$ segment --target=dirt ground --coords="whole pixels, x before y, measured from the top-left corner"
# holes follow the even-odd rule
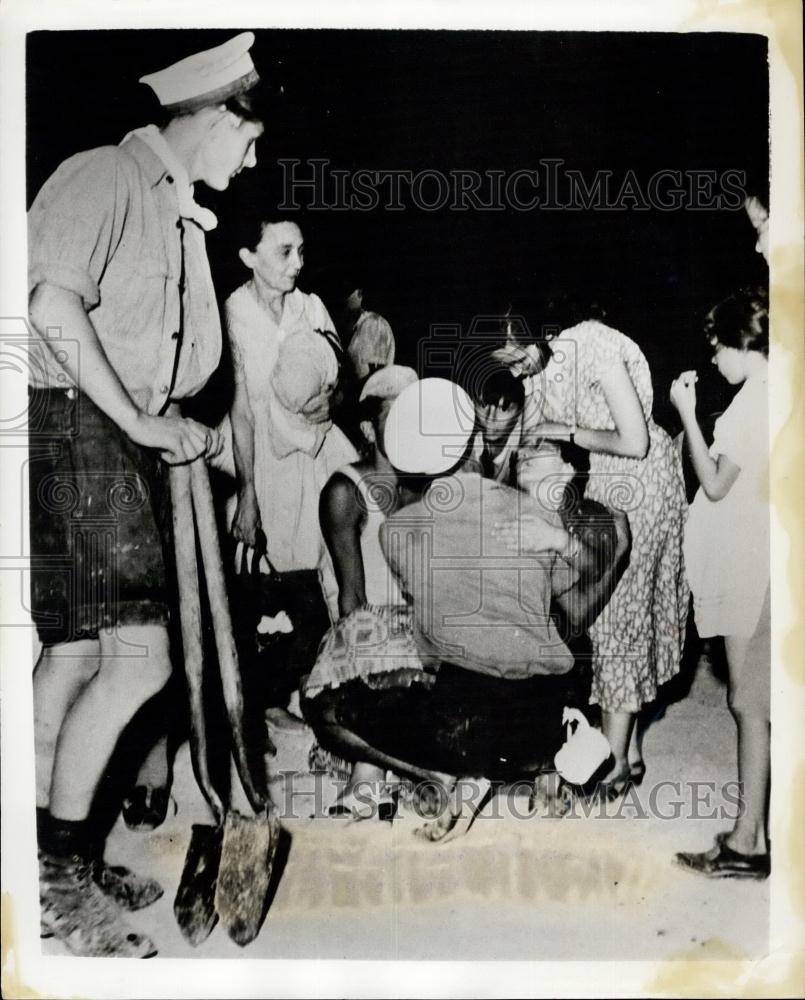
[[[320,809],[333,799],[333,785],[303,773],[294,786],[297,817],[283,822],[290,841],[272,904],[258,938],[244,950],[236,946],[219,924],[207,941],[194,950],[181,936],[171,910],[192,823],[209,820],[192,775],[187,744],[176,759],[173,793],[176,811],[153,833],[133,833],[119,819],[108,842],[107,859],[161,879],[166,895],[149,909],[131,915],[130,923],[156,941],[160,957],[328,959],[660,959],[691,955],[697,948],[718,945],[745,959],[766,953],[768,928],[768,882],[704,879],[672,865],[674,851],[708,849],[716,833],[729,827],[734,808],[722,786],[735,780],[736,737],[723,686],[705,658],[699,662],[690,690],[650,727],[645,739],[646,780],[620,802],[586,816],[579,809],[561,819],[527,816],[527,796],[499,793],[464,837],[445,845],[423,843],[411,834],[421,822],[409,803],[392,823],[310,818],[318,787]],[[280,768],[304,754],[298,742],[280,748]],[[62,954],[59,943],[44,941],[45,953]]]

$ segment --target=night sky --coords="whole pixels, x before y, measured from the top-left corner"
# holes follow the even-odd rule
[[[276,30],[257,30],[252,55],[265,84],[266,133],[258,145],[258,165],[221,194],[197,187],[197,198],[217,211],[221,226],[207,237],[215,281],[222,298],[248,276],[237,258],[244,223],[282,200],[280,158],[328,159],[330,169],[474,171],[540,169],[540,160],[557,159],[590,180],[597,170],[611,170],[615,192],[629,169],[643,187],[657,170],[743,171],[747,190],[765,195],[768,182],[768,86],[765,37],[721,34]],[[341,267],[354,272],[367,291],[367,304],[387,316],[397,335],[399,360],[413,364],[432,324],[469,324],[475,315],[495,313],[509,300],[538,328],[540,296],[561,292],[590,297],[606,308],[608,321],[638,342],[651,362],[655,385],[655,414],[669,429],[676,429],[667,399],[668,382],[683,368],[699,367],[703,408],[723,406],[724,388],[709,368],[699,329],[706,309],[742,284],[767,280],[743,209],[604,209],[423,211],[407,199],[402,211],[305,211],[298,214],[307,243],[307,264],[300,285],[325,297]],[[216,45],[247,25],[228,30],[40,32],[28,36],[28,202],[62,159],[79,150],[119,141],[129,129],[155,119],[154,95],[136,79],[197,50]],[[211,389],[219,405],[225,403],[225,377]]]

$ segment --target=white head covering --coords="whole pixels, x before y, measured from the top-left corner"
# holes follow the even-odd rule
[[[178,110],[189,112],[211,104],[219,103],[250,89],[260,80],[248,51],[255,40],[254,34],[248,31],[240,33],[219,46],[189,56],[161,70],[142,76],[139,81],[151,87],[162,106],[171,111]]]
[[[359,396],[359,401],[372,397],[384,400],[395,399],[404,389],[418,380],[416,372],[411,367],[390,364],[375,371],[365,382]]]
[[[417,381],[402,390],[390,409],[385,426],[384,441],[387,458],[399,472],[426,475],[439,475],[454,467],[463,456],[474,429],[475,415],[473,404],[467,393],[456,384],[442,378],[428,378]]]

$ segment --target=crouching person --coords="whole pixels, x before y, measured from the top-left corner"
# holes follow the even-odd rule
[[[491,780],[533,776],[543,769],[563,743],[563,707],[582,707],[587,701],[584,664],[576,663],[557,615],[577,634],[588,627],[603,608],[628,561],[630,540],[627,519],[596,505],[577,504],[565,511],[544,507],[540,500],[472,472],[448,475],[468,444],[454,431],[435,462],[430,461],[440,420],[453,404],[472,415],[472,406],[455,385],[433,390],[448,397],[431,406],[429,383],[443,380],[424,380],[401,392],[387,417],[384,435],[386,452],[399,477],[400,504],[379,530],[385,557],[412,603],[413,631],[419,657],[433,678],[432,684],[406,684],[378,689],[358,679],[319,695],[306,706],[321,742],[342,755],[371,762],[395,772],[442,783],[450,808],[421,832],[429,840],[441,840],[467,828],[484,798],[461,787],[466,781],[487,789]],[[542,474],[556,507],[561,507],[555,481],[565,466],[568,479],[574,474],[554,446],[548,445]],[[462,815],[460,806],[473,798],[473,808]]]

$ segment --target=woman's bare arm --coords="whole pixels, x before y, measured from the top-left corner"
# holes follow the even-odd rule
[[[237,506],[231,530],[234,538],[250,546],[255,546],[257,530],[261,527],[261,518],[254,485],[254,418],[249,401],[246,383],[238,379],[235,383],[234,397],[230,411],[234,459],[239,485]]]
[[[554,595],[554,602],[561,611],[571,631],[576,635],[582,634],[594,623],[608,602],[613,592],[629,563],[631,547],[631,532],[626,514],[620,511],[613,511],[617,540],[612,560],[599,577],[595,578],[580,577],[573,586],[563,593]]]
[[[567,440],[573,430],[575,443],[588,451],[606,453],[635,458],[644,458],[648,451],[649,441],[648,428],[639,398],[631,378],[623,362],[619,361],[599,381],[615,425],[613,430],[603,430],[580,427],[574,428],[566,424],[542,423],[528,429],[527,437]]]

